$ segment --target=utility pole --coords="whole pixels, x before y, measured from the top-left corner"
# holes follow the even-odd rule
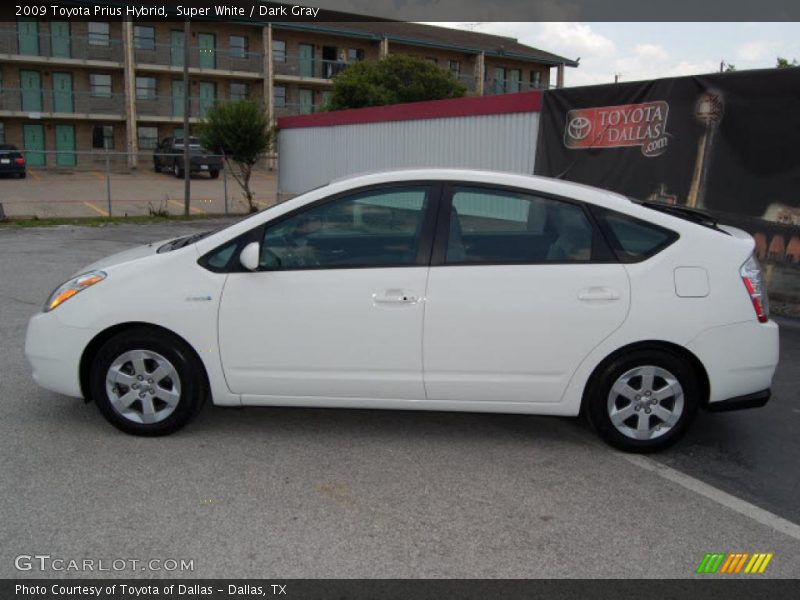
[[[184,216],[188,217],[190,213],[190,203],[191,169],[189,141],[190,133],[190,125],[189,121],[190,107],[190,92],[189,71],[190,49],[190,22],[187,18],[184,23],[184,43],[183,80],[184,103],[183,120],[183,155],[184,177]]]

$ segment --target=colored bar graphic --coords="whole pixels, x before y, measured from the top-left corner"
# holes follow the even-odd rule
[[[697,574],[712,574],[716,573],[725,574],[737,574],[741,573],[744,567],[744,574],[762,574],[773,557],[773,553],[706,553],[696,570]]]

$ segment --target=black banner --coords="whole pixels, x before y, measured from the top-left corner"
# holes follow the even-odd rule
[[[101,600],[137,599],[160,600],[180,600],[202,598],[210,600],[248,600],[268,598],[300,600],[473,600],[501,599],[506,600],[552,600],[573,599],[654,600],[682,598],[726,600],[798,597],[800,585],[797,580],[781,580],[749,579],[745,576],[728,579],[654,580],[369,580],[252,579],[242,580],[128,580],[77,579],[55,581],[49,580],[5,580],[0,583],[0,598],[7,600],[26,598],[30,600],[79,600],[90,598]]]
[[[707,209],[722,221],[744,228],[756,237],[758,258],[765,264],[771,294],[777,301],[800,302],[800,92],[800,68],[785,68],[553,90],[544,95],[535,173],[605,188],[633,197]]]

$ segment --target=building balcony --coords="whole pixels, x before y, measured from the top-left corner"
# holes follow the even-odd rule
[[[218,71],[237,74],[237,76],[262,77],[264,70],[264,58],[262,53],[256,52],[245,52],[225,49],[191,46],[189,54],[189,67],[191,71],[197,72]],[[134,48],[134,56],[137,70],[176,71],[182,71],[184,62],[184,46],[165,44],[155,44],[147,48],[142,47]]]
[[[62,36],[46,34],[33,34],[19,32],[15,29],[0,29],[0,59],[32,63],[45,63],[59,62],[65,64],[92,64],[121,67],[123,59],[123,45],[121,40],[115,39],[100,40],[79,36]]]
[[[137,120],[146,121],[181,122],[184,114],[184,96],[161,95],[151,98],[136,98],[136,112]],[[190,121],[195,122],[206,117],[210,108],[217,102],[232,101],[221,98],[211,98],[189,97],[189,109]]]
[[[307,114],[323,111],[324,107],[320,104],[294,103],[286,103],[279,106],[275,105],[273,109],[274,113],[273,117],[276,119],[283,117]]]
[[[339,61],[311,58],[290,54],[284,56],[273,54],[273,75],[275,79],[298,80],[314,80],[318,83],[329,83],[338,74],[347,68],[350,63],[346,61]]]
[[[496,95],[529,91],[537,90],[542,91],[556,88],[544,82],[526,82],[518,80],[489,78],[485,83],[484,88],[484,95]]]
[[[3,88],[0,92],[0,114],[7,116],[38,117],[53,118],[67,115],[73,118],[100,119],[124,119],[124,95],[120,93],[112,93],[100,95],[89,92],[70,92],[47,90]]]

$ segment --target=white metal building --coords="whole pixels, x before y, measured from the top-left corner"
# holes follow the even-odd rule
[[[278,152],[279,157],[278,192],[281,197],[293,196],[347,175],[385,169],[416,167],[454,167],[477,168],[533,174],[542,92],[534,91],[517,94],[465,98],[357,109],[290,117],[279,119]]]

